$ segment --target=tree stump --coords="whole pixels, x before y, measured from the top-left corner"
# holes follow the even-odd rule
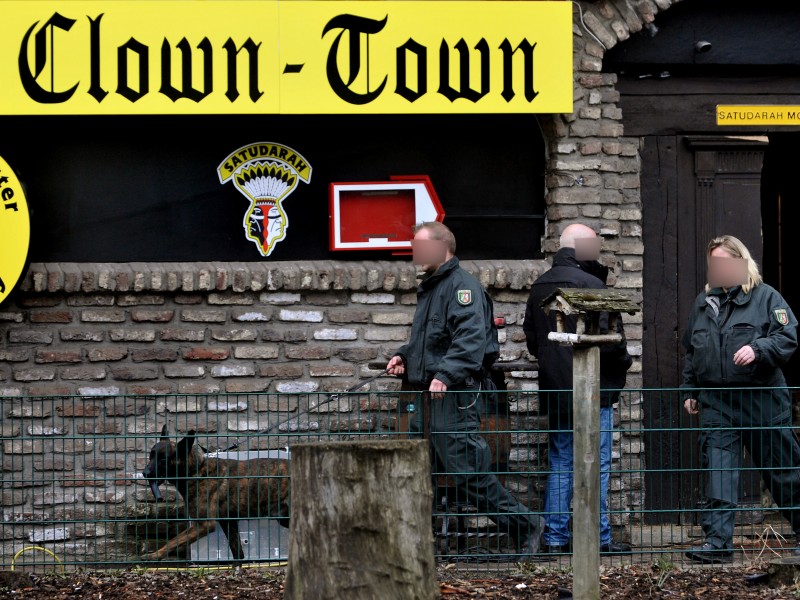
[[[795,585],[800,577],[800,557],[794,556],[788,556],[770,560],[768,567],[769,581],[772,586],[781,584],[790,586]]]
[[[291,513],[290,536],[284,596],[285,600],[431,599],[438,597],[433,547],[431,470],[428,443],[423,440],[301,443],[291,447]]]

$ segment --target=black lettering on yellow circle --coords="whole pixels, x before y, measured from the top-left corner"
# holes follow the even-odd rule
[[[0,156],[0,306],[18,285],[24,276],[26,267],[30,241],[30,218],[29,211],[23,188],[17,176],[5,160]]]

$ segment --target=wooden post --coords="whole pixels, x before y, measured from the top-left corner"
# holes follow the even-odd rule
[[[600,466],[599,462],[600,432],[600,346],[575,346],[573,350],[573,406],[574,426],[573,449],[574,458],[573,525],[573,597],[577,600],[599,600],[599,566]]]
[[[542,301],[541,305],[546,314],[553,310],[557,311],[557,331],[548,333],[548,340],[573,347],[573,450],[574,458],[573,481],[573,597],[577,600],[599,600],[600,494],[600,344],[619,343],[625,338],[616,332],[617,312],[637,313],[641,310],[632,300],[613,290],[582,288],[559,288]],[[566,320],[558,315],[577,315],[575,333],[567,331]],[[601,333],[600,318],[603,312],[609,313],[609,333]]]
[[[289,547],[284,600],[395,599],[432,599],[438,597],[432,530],[432,494],[428,442],[423,440],[390,440],[386,441],[326,442],[296,444],[291,447],[291,518]]]

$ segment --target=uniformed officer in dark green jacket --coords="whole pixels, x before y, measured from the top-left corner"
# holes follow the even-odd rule
[[[733,509],[737,506],[742,443],[746,446],[766,485],[796,534],[800,532],[800,451],[791,429],[791,399],[781,368],[798,348],[797,320],[786,302],[776,290],[763,282],[757,266],[744,244],[735,237],[726,235],[713,239],[708,246],[708,284],[693,304],[682,343],[686,351],[682,388],[692,388],[684,393],[684,407],[691,415],[699,414],[701,430],[699,437],[702,464],[707,470],[707,505],[701,519],[706,541],[702,546],[690,549],[685,555],[698,562],[718,562],[731,556],[735,514]]]
[[[404,376],[413,388],[430,393],[423,401],[431,402],[431,442],[438,461],[455,480],[459,490],[482,512],[486,513],[515,538],[519,553],[530,556],[537,553],[544,522],[541,516],[534,515],[504,488],[490,468],[491,456],[487,442],[479,433],[481,399],[480,386],[485,370],[497,356],[499,348],[490,298],[477,279],[461,268],[455,255],[455,239],[450,229],[437,221],[417,226],[413,243],[414,262],[422,268],[424,275],[417,292],[418,299],[409,343],[400,348],[386,366],[390,374]]]

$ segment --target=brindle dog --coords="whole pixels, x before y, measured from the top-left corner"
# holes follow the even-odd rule
[[[167,425],[163,426],[160,439],[150,451],[149,462],[142,473],[157,501],[163,500],[158,487],[161,482],[173,483],[184,502],[188,516],[195,521],[186,529],[156,550],[143,556],[143,560],[161,560],[180,547],[185,547],[212,532],[218,522],[228,540],[233,558],[240,560],[244,558],[239,535],[238,519],[265,517],[275,518],[284,527],[289,527],[289,461],[285,459],[262,458],[244,461],[226,459],[208,458],[199,446],[195,445],[195,431],[189,431],[184,439],[175,444],[167,437]]]

